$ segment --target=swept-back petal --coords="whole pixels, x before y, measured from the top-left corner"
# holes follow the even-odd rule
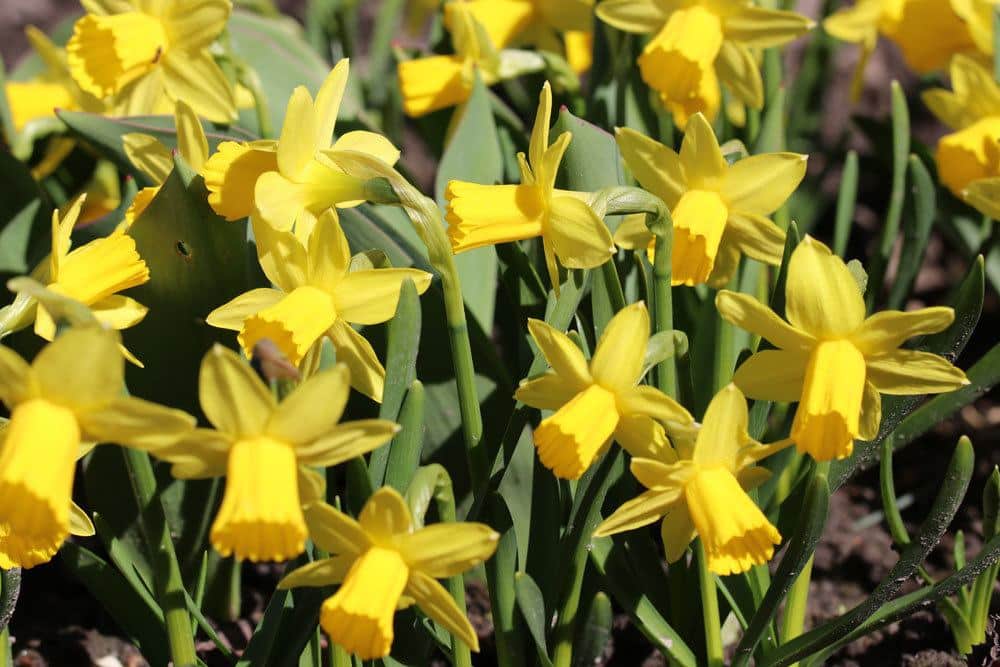
[[[675,487],[649,490],[623,504],[597,527],[593,533],[593,537],[603,537],[635,529],[652,523],[665,515],[670,508],[681,496],[684,487],[679,485]]]
[[[399,432],[400,427],[392,421],[377,419],[365,419],[352,421],[339,424],[330,429],[325,435],[313,441],[302,444],[297,449],[298,460],[304,464],[323,467],[329,467],[368,453],[392,439]]]
[[[31,375],[30,366],[21,356],[6,346],[0,346],[0,400],[11,409],[15,404],[27,399],[37,391],[34,380]]]
[[[353,554],[342,554],[309,563],[298,568],[283,577],[276,586],[280,590],[284,590],[302,587],[323,587],[342,583],[356,558]]]
[[[687,188],[686,180],[679,155],[672,149],[630,128],[616,128],[615,132],[616,140],[626,164],[642,187],[661,198],[671,210]]]
[[[673,462],[676,458],[676,454],[670,444],[662,425],[646,415],[638,414],[631,414],[620,417],[614,432],[614,438],[632,457],[641,457]]]
[[[761,336],[776,346],[783,349],[808,351],[813,346],[814,340],[811,335],[792,326],[783,320],[772,310],[749,295],[727,290],[719,291],[716,300],[716,306],[721,316],[731,323],[743,329]]]
[[[734,93],[736,97],[750,107],[758,109],[763,108],[764,100],[763,82],[759,66],[750,49],[744,45],[729,41],[724,41],[715,62],[716,71],[721,82],[725,85]]]
[[[306,167],[313,159],[317,151],[321,146],[317,144],[317,120],[312,98],[305,86],[299,86],[294,89],[287,106],[286,114],[277,148],[277,159],[279,170],[284,177],[296,182],[301,177]]]
[[[359,516],[359,524],[365,532],[376,544],[389,546],[393,544],[396,536],[409,533],[412,529],[412,520],[408,506],[402,496],[393,487],[382,487],[372,494],[364,506]]]
[[[964,372],[942,357],[926,352],[899,349],[872,357],[866,358],[867,379],[879,392],[892,395],[918,395],[948,392],[969,384]]]
[[[207,48],[224,31],[232,6],[228,0],[174,0],[166,4],[166,11],[164,16],[166,28],[173,48],[178,48],[194,50]]]
[[[338,360],[346,364],[350,370],[351,386],[377,402],[381,402],[385,376],[385,370],[368,341],[344,320],[339,320],[326,332],[336,351]]]
[[[148,308],[137,301],[119,294],[115,294],[100,300],[91,305],[91,309],[96,319],[107,327],[120,330],[133,326],[142,320],[148,312]]]
[[[358,130],[345,133],[337,139],[331,150],[324,151],[324,155],[332,159],[339,164],[337,153],[344,151],[355,151],[370,154],[380,159],[388,165],[394,165],[399,159],[400,151],[389,139],[380,134],[372,132]]]
[[[764,216],[741,212],[731,212],[727,219],[726,233],[723,238],[722,245],[731,243],[747,256],[767,264],[775,266],[780,264],[782,259],[785,241],[785,232],[772,221]]]
[[[768,48],[784,44],[808,32],[815,24],[811,19],[798,13],[746,5],[727,15],[723,23],[727,39],[755,48]]]
[[[431,525],[401,537],[398,542],[398,547],[411,570],[419,571],[433,578],[444,578],[461,574],[489,558],[497,548],[499,534],[487,525],[479,523],[441,523]]]
[[[701,113],[695,113],[688,121],[679,156],[690,189],[718,190],[721,186],[728,167],[710,123]]]
[[[171,475],[178,479],[202,479],[226,476],[228,459],[233,442],[226,435],[212,429],[195,429],[169,445],[151,452],[155,456],[171,464]]]
[[[344,275],[348,271],[351,259],[350,247],[341,227],[336,213],[329,209],[320,216],[308,240],[308,276],[310,283],[327,291],[332,291]]]
[[[664,517],[661,526],[661,536],[664,546],[667,563],[674,563],[684,556],[688,546],[696,536],[696,531],[685,501],[678,501],[669,510]]]
[[[175,122],[177,133],[178,148],[185,161],[197,172],[201,172],[203,166],[209,155],[209,149],[204,130],[198,117],[190,106],[184,100],[177,100],[175,108]]]
[[[605,0],[597,4],[596,11],[598,17],[606,23],[622,31],[640,34],[650,33],[658,30],[667,22],[668,14],[662,3],[655,0]]]
[[[785,402],[797,402],[801,397],[809,355],[808,351],[796,350],[766,350],[758,352],[745,361],[735,372],[733,382],[748,396],[755,399]]]
[[[338,364],[333,368],[319,372],[306,380],[281,401],[270,416],[265,428],[266,434],[276,439],[295,445],[306,445],[329,433],[339,422],[349,395],[349,371],[346,365]]]
[[[114,443],[153,452],[169,447],[193,430],[196,424],[195,418],[183,411],[163,406],[130,396],[118,396],[105,403],[82,410],[77,416],[83,439],[104,443]]]
[[[129,133],[122,136],[122,145],[126,155],[132,164],[157,184],[162,184],[167,178],[173,167],[173,159],[170,151],[155,137],[142,133]]]
[[[346,57],[337,62],[324,81],[317,94],[314,107],[314,125],[315,133],[314,146],[318,149],[324,149],[331,145],[338,115],[348,81],[349,73],[349,61]]]
[[[593,268],[602,264],[613,255],[615,248],[610,232],[604,222],[587,203],[572,197],[555,197],[550,201],[549,219],[543,233],[552,245],[562,265],[568,268],[581,269]]]
[[[163,87],[172,101],[183,100],[200,116],[217,123],[231,123],[236,117],[236,108],[235,95],[231,84],[208,51],[184,51],[168,50],[162,59],[162,73]]]
[[[692,423],[693,419],[686,409],[674,400],[654,387],[646,385],[640,385],[618,395],[618,404],[620,413],[624,415],[633,414],[644,414],[653,418],[668,427],[672,423],[687,425]]]
[[[592,380],[587,361],[579,347],[574,343],[570,337],[541,320],[529,318],[528,323],[529,332],[552,369],[565,381],[571,385],[575,392],[590,384]]]
[[[955,316],[953,309],[948,307],[931,307],[908,312],[894,311],[885,311],[877,313],[867,319],[851,337],[851,341],[866,356],[875,355],[893,351],[909,339],[916,336],[940,332],[952,324]]]
[[[269,288],[256,288],[238,296],[226,304],[215,309],[207,316],[206,321],[210,326],[237,331],[241,330],[246,319],[277,303],[284,296],[281,291]]]
[[[399,269],[377,269],[357,271],[346,274],[335,287],[333,295],[338,314],[347,321],[362,324],[375,324],[387,321],[394,316],[398,304],[401,287],[405,280],[412,280],[419,295],[423,293],[429,288],[433,275],[417,269],[401,268]]]
[[[689,465],[671,465],[660,460],[640,457],[635,457],[630,464],[630,472],[645,488],[652,490],[660,490],[676,487],[683,483],[685,477],[689,470]]]
[[[832,253],[828,247],[807,235],[793,253],[789,265],[786,289],[786,312],[788,320],[793,326],[819,338],[845,337],[859,327],[865,319],[865,304],[856,282],[843,261]]]
[[[331,554],[349,556],[355,558],[368,548],[373,543],[359,522],[327,504],[322,502],[310,505],[303,510],[311,539],[320,547]]]
[[[107,401],[118,396],[123,389],[124,375],[124,361],[119,350],[119,336],[113,332],[94,327],[71,329],[43,348],[35,357],[32,364],[32,375],[37,383],[39,394],[47,400],[78,410]]]
[[[551,87],[548,81],[545,81],[539,95],[539,102],[537,107],[535,119],[530,138],[528,155],[529,161],[539,180],[543,180],[538,171],[542,167],[545,154],[549,147],[549,127],[551,119],[552,99]]]
[[[590,364],[590,369],[595,381],[615,393],[627,391],[634,387],[640,378],[644,363],[646,346],[649,340],[650,323],[649,314],[644,302],[639,302],[626,307],[617,313],[608,324],[601,336]]]
[[[878,435],[881,422],[882,411],[881,406],[881,395],[875,385],[870,381],[866,381],[862,401],[858,434],[862,439],[870,441],[874,440]]]
[[[774,212],[788,199],[801,182],[806,172],[807,155],[786,152],[755,155],[740,160],[728,168],[722,183],[722,193],[732,211],[739,213],[743,212],[765,216]]]
[[[523,380],[514,394],[515,399],[537,409],[550,410],[557,410],[570,400],[585,387],[575,386],[559,375],[551,371],[536,378]]]
[[[438,623],[446,630],[465,643],[474,651],[479,651],[478,638],[465,613],[459,608],[451,594],[434,579],[420,571],[414,570],[410,574],[405,590],[405,594],[413,598],[415,602],[426,615]]]
[[[750,438],[747,432],[748,424],[748,412],[745,397],[735,384],[731,383],[720,390],[710,402],[706,410],[696,442],[693,459],[696,463],[708,466],[722,464],[732,468],[737,457],[739,450],[747,444]]]
[[[216,343],[206,354],[202,362],[199,377],[199,393],[201,406],[211,423],[220,431],[235,436],[250,436],[262,434],[267,422],[275,408],[275,402],[271,393],[248,363],[236,353]]]

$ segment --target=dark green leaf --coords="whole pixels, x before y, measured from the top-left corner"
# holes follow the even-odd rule
[[[911,213],[904,222],[902,247],[895,281],[891,288],[888,303],[888,308],[897,309],[901,307],[910,291],[924,258],[932,227],[936,217],[936,186],[927,169],[917,156],[911,155],[909,159],[909,169],[912,182],[912,208]]]
[[[542,593],[532,578],[527,573],[519,572],[515,574],[515,587],[516,601],[536,647],[539,663],[544,667],[550,667],[552,663],[548,656],[548,650],[546,640],[546,634],[548,627],[548,618]]]
[[[584,625],[580,627],[573,650],[573,667],[590,667],[598,663],[610,638],[613,620],[613,611],[610,598],[602,592],[598,592],[591,602]]]

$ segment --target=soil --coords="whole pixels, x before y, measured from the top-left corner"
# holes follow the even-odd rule
[[[121,639],[119,630],[84,587],[66,574],[58,559],[24,573],[21,598],[11,625],[17,667],[65,666],[136,667],[147,664],[137,649]],[[877,472],[867,471],[833,495],[828,524],[816,555],[808,609],[807,628],[839,615],[866,597],[898,559],[880,515]],[[896,485],[899,496],[911,494],[915,500],[902,514],[912,531],[924,516],[942,470],[959,435],[970,435],[977,450],[977,467],[973,485],[945,541],[935,549],[928,563],[931,575],[947,572],[953,567],[951,537],[958,528],[964,531],[968,553],[973,556],[981,545],[979,503],[984,481],[1000,459],[1000,406],[996,390],[896,455]],[[851,644],[832,657],[827,664],[837,666],[1000,665],[1000,623],[968,662],[954,655],[948,627],[935,609],[926,610]],[[831,142],[848,122],[850,112],[884,118],[888,105],[888,82],[895,78],[909,86],[914,84],[893,48],[881,43],[867,70],[865,91],[856,109],[845,103],[854,56],[850,49],[838,50],[836,70],[825,101],[830,115],[824,126],[823,139]],[[14,63],[28,46],[21,31],[28,22],[47,30],[78,5],[73,0],[5,0],[0,3],[0,53],[6,63]],[[947,290],[968,268],[941,238],[934,237],[910,307],[940,302]],[[245,646],[277,578],[275,569],[246,567],[242,618],[219,626],[220,632],[237,651]],[[599,664],[608,667],[658,667],[666,664],[623,614],[615,618],[612,635]],[[477,664],[489,665],[494,651],[488,596],[475,583],[468,588],[470,616],[483,644]],[[1000,316],[996,294],[988,291],[983,319],[959,365],[967,366],[995,342]],[[858,246],[872,242],[883,200],[863,184],[858,216]],[[932,120],[916,112],[913,131],[929,144],[942,131]],[[815,16],[817,0],[801,1],[799,10]],[[224,664],[203,644],[209,664]],[[788,55],[790,67],[795,68],[797,53],[793,48]],[[101,548],[92,540],[82,541],[89,549]],[[914,589],[916,582],[907,582],[903,592]],[[430,179],[427,169],[412,169]],[[858,148],[870,150],[858,136]],[[836,178],[826,185],[836,190]],[[298,7],[302,2],[281,3]]]

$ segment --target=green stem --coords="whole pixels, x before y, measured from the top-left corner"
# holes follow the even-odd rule
[[[782,644],[796,637],[801,635],[804,629],[806,612],[814,558],[811,556],[793,584],[788,596],[780,630],[780,637]]]
[[[259,133],[262,139],[274,138],[274,130],[266,94],[263,90],[259,75],[254,69],[244,63],[239,70],[239,80],[253,95],[255,111],[258,119]]]
[[[627,306],[618,272],[613,258],[605,262],[601,267],[602,274],[607,292],[611,302],[612,310],[616,313]]]
[[[197,662],[191,626],[191,620],[187,610],[185,593],[176,554],[160,500],[157,496],[156,480],[148,454],[137,450],[126,448],[123,452],[131,484],[141,512],[141,526],[153,568],[155,594],[164,615],[167,633],[173,664],[177,667],[193,667]]]
[[[707,558],[702,541],[698,539],[695,544],[695,556],[697,563],[706,645],[708,667],[720,667],[724,664],[723,657],[723,646],[721,636],[721,625],[715,577],[708,569]]]

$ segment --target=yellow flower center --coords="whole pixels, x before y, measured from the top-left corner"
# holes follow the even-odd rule
[[[613,435],[620,419],[614,394],[595,383],[575,396],[555,413],[540,423],[534,434],[534,438],[540,461],[557,476],[566,479],[577,479],[590,466],[597,455]]]
[[[379,547],[372,547],[356,560],[348,572],[339,590],[321,606],[320,624],[333,641],[348,651],[365,660],[381,658],[388,655],[393,641],[393,618],[399,599],[405,588],[409,575],[408,567],[398,551]]]
[[[150,278],[148,266],[138,253],[134,239],[126,234],[115,234],[110,236],[94,240],[70,252],[60,263],[58,278],[52,288],[87,305],[92,305],[113,294],[148,282]]]
[[[711,119],[716,115],[720,102],[720,90],[713,64],[724,40],[721,20],[717,15],[699,4],[687,8],[674,11],[662,29],[647,45],[638,59],[641,76],[648,85],[659,92],[663,102],[674,114],[679,125],[683,127],[691,115],[701,111]]]
[[[298,365],[310,348],[337,321],[337,313],[332,298],[325,292],[310,285],[297,288],[276,303],[246,320],[238,337],[241,345],[249,356],[257,343],[265,339],[275,344],[292,364]]]
[[[224,557],[234,553],[237,558],[258,562],[264,560],[282,561],[303,552],[307,531],[300,505],[297,477],[297,464],[294,450],[289,444],[262,436],[237,441],[229,452],[225,496],[211,531],[212,544]]]
[[[41,399],[33,399],[15,406],[0,451],[0,566],[7,567],[4,562],[14,566],[28,568],[51,559],[69,533],[69,513],[76,460],[80,442],[80,431],[73,411]]]
[[[100,99],[118,92],[131,82],[154,69],[170,44],[162,21],[152,16],[137,11],[104,16],[86,15],[75,23],[73,36],[67,45],[68,64],[72,75],[82,89]]]
[[[848,340],[821,341],[813,350],[808,361],[802,396],[793,423],[791,436],[800,451],[809,453],[817,460],[823,461],[850,456],[853,450],[853,442],[858,433],[861,408],[866,376],[866,365],[862,353]]]
[[[672,284],[692,286],[705,283],[712,272],[728,216],[728,209],[718,193],[704,190],[691,190],[683,194],[672,212],[674,231],[672,257]]]
[[[487,186],[452,180],[446,188],[448,236],[455,253],[489,245],[539,237],[543,232],[543,221],[546,210],[546,201],[540,188],[533,185],[515,185]]]
[[[774,546],[781,542],[780,534],[746,493],[729,470],[720,467],[716,468],[700,468],[686,483],[684,493],[691,519],[705,547],[709,570],[720,575],[726,575],[744,572],[754,565],[765,563],[773,556]]]

